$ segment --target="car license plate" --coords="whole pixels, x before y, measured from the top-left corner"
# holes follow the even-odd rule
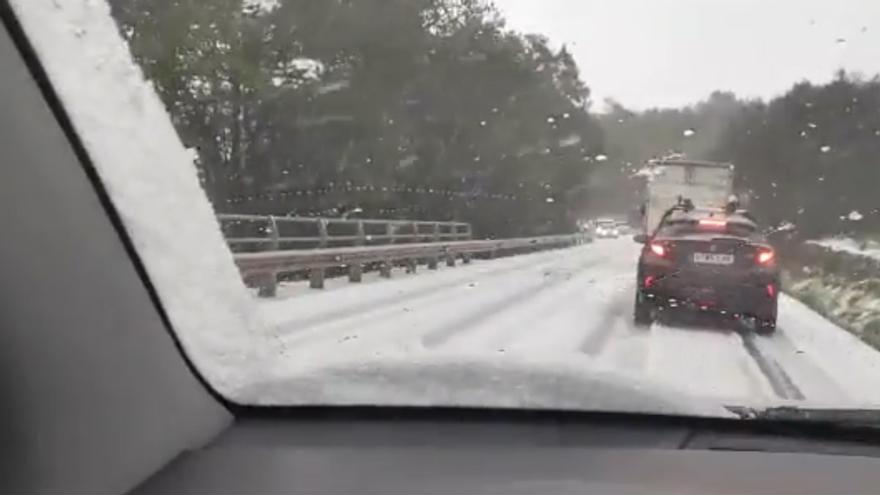
[[[734,262],[734,256],[730,254],[702,253],[694,253],[693,258],[695,263],[703,264],[722,265],[732,265]]]

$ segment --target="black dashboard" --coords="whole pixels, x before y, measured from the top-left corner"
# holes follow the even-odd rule
[[[600,493],[623,494],[756,493],[783,494],[873,493],[880,484],[880,446],[866,441],[834,439],[807,425],[696,420],[654,417],[536,413],[501,411],[413,410],[354,410],[244,416],[205,449],[184,454],[134,491],[138,494],[206,493],[401,494],[422,493],[453,494],[571,494]]]

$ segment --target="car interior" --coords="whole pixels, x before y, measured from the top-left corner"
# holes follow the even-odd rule
[[[0,272],[0,377],[3,393],[0,439],[0,493],[334,493],[677,493],[871,493],[880,485],[880,436],[874,429],[764,420],[728,420],[580,412],[360,407],[262,407],[231,403],[217,393],[187,358],[124,225],[12,10],[2,1],[0,37],[0,137],[4,166],[0,168],[0,211],[4,211]]]

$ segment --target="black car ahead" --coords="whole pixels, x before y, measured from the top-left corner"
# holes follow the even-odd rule
[[[637,287],[634,312],[635,323],[648,326],[653,320],[658,308],[688,307],[743,318],[754,318],[756,330],[763,333],[772,333],[776,327],[778,293],[780,289],[776,253],[759,231],[754,221],[744,212],[731,213],[724,210],[683,208],[677,207],[667,211],[653,235],[636,235],[636,241],[644,243],[638,264]]]

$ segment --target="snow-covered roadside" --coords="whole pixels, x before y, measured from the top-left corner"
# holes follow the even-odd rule
[[[848,330],[873,347],[880,349],[880,281],[869,279],[859,281],[845,280],[840,277],[819,272],[815,272],[809,275],[799,275],[787,283],[786,292],[820,314],[828,318],[838,325]]]
[[[880,260],[880,244],[870,241],[859,242],[854,239],[846,237],[831,237],[827,238],[807,241],[807,243],[827,248],[836,252],[844,252],[855,255]]]
[[[767,346],[774,349],[773,355],[799,385],[807,391],[805,385],[813,385],[805,379],[810,375],[805,368],[807,363],[819,370],[848,396],[842,402],[857,402],[867,407],[880,407],[880,354],[852,332],[841,331],[840,326],[828,320],[816,317],[814,310],[807,305],[789,296],[782,296],[780,300],[780,326],[782,333],[775,339],[768,339]],[[808,400],[816,398],[807,393]],[[814,376],[814,383],[821,377]],[[820,394],[825,401],[827,394]],[[828,406],[835,406],[832,401]]]
[[[266,332],[228,251],[211,207],[200,186],[193,161],[195,155],[183,146],[161,101],[132,58],[105,1],[65,0],[12,0],[12,6],[32,44],[127,229],[179,337],[189,356],[217,391],[233,401],[248,402],[245,392],[256,363],[263,362],[254,354],[271,348],[258,338]]]

